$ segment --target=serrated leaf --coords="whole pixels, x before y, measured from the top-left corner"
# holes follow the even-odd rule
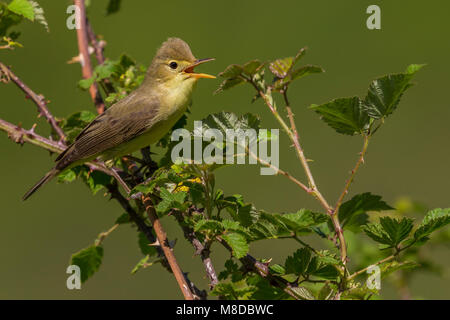
[[[217,94],[223,91],[227,90],[236,86],[240,84],[245,82],[245,80],[241,78],[229,78],[231,79],[226,79],[222,82],[217,90],[215,90],[214,94]]]
[[[194,227],[194,231],[196,232],[209,231],[215,233],[217,233],[223,230],[223,227],[221,222],[216,220],[207,219],[203,219],[198,221],[197,221]]]
[[[311,260],[311,251],[307,248],[301,248],[294,252],[292,256],[288,256],[288,257],[285,262],[285,267],[286,273],[293,273],[299,275],[301,275],[305,274],[308,268],[309,264]]]
[[[74,181],[77,177],[77,173],[76,171],[72,169],[64,170],[64,171],[58,175],[57,179],[58,183],[69,183]]]
[[[297,286],[299,287],[291,287],[290,289],[295,292],[295,294],[306,300],[315,300],[315,298],[313,294],[306,288],[301,286]]]
[[[328,103],[320,105],[311,105],[310,108],[320,115],[322,120],[323,120],[331,127],[339,133],[350,135],[366,133],[369,127],[369,122],[370,120],[367,112],[364,106],[364,102],[357,97],[353,97],[351,98],[342,98],[336,99]]]
[[[239,65],[235,64],[231,64],[233,65],[229,65],[223,72],[219,73],[219,77],[220,76],[224,78],[235,78],[239,76],[243,71],[243,67]]]
[[[96,272],[98,271],[100,266],[102,262],[103,254],[103,248],[100,246],[96,246],[94,245],[87,248],[83,249],[76,253],[72,255],[71,260],[71,265],[77,265],[80,269],[81,273],[80,275],[82,284]]]
[[[185,198],[186,200],[187,193],[182,191],[174,193],[172,193],[162,186],[160,189],[160,196],[162,199],[155,208],[158,214],[163,214],[175,208],[183,212],[186,208],[186,204],[184,202]]]
[[[247,241],[243,235],[238,233],[232,232],[228,233],[221,236],[228,244],[231,248],[234,256],[239,259],[243,257],[248,253],[249,249],[249,247]]]
[[[428,212],[414,234],[414,239],[420,243],[418,244],[423,244],[428,240],[428,236],[433,232],[449,224],[450,224],[450,208],[442,209],[438,208]]]
[[[305,229],[318,225],[329,220],[328,216],[324,214],[315,212],[306,209],[302,209],[295,213],[289,213],[278,215],[279,219],[286,225],[288,229],[294,232],[305,231]]]
[[[91,191],[94,195],[103,188],[106,188],[111,182],[113,178],[105,173],[100,171],[93,171],[91,172],[89,171],[84,173],[82,176],[83,180],[89,187]]]
[[[243,72],[251,77],[265,64],[262,63],[258,60],[252,60],[243,65],[242,70],[243,68]]]
[[[380,243],[385,244],[389,247],[395,247],[399,245],[403,240],[407,238],[412,229],[413,225],[412,219],[406,218],[401,219],[401,220],[393,218],[387,217],[381,217],[379,223],[365,225],[363,228],[364,232],[375,241]]]
[[[373,81],[370,85],[365,101],[365,106],[368,114],[373,118],[378,119],[390,115],[397,107],[403,94],[408,88],[412,86],[410,82],[417,71],[421,69],[424,65],[410,65],[407,69],[406,73],[394,74],[384,76]]]
[[[226,137],[226,129],[232,129],[236,131],[241,130],[253,129],[258,130],[260,124],[260,120],[258,116],[249,113],[239,116],[230,112],[222,112],[213,114],[202,120],[202,130],[204,131],[208,129],[217,129]],[[194,134],[201,134],[195,130],[194,130]]]
[[[278,59],[270,63],[269,66],[270,71],[278,78],[282,79],[286,77],[291,69],[293,65],[294,61],[294,57],[285,57],[287,58]]]
[[[35,13],[32,5],[29,1],[25,0],[13,0],[12,2],[8,4],[8,9],[13,12],[26,18],[31,21],[34,21],[35,15]]]
[[[290,79],[288,80],[292,81],[301,78],[310,74],[321,73],[325,72],[325,71],[322,67],[313,65],[306,65],[304,66],[299,68],[291,72]]]
[[[367,212],[373,211],[391,210],[395,208],[390,207],[387,203],[381,200],[381,196],[374,195],[369,192],[357,195],[356,195],[349,200],[345,202],[340,206],[339,211],[339,219],[342,227],[352,230],[354,232],[358,232],[360,226],[367,223]]]

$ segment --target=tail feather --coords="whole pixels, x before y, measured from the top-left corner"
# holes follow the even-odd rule
[[[33,194],[43,185],[49,181],[59,173],[61,171],[54,168],[51,170],[42,178],[25,194],[22,199],[24,201],[26,200]]]

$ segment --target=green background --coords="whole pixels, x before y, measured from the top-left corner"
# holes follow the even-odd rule
[[[201,67],[201,71],[216,74],[232,63],[242,63],[255,58],[266,60],[293,55],[304,45],[310,48],[302,63],[320,64],[327,72],[300,80],[290,90],[290,99],[307,156],[314,160],[311,167],[322,193],[332,202],[337,198],[362,145],[359,138],[338,135],[305,107],[313,103],[323,103],[337,97],[359,95],[364,97],[369,81],[383,74],[402,71],[411,63],[429,64],[416,76],[417,85],[407,92],[399,108],[372,140],[366,160],[351,189],[351,194],[368,191],[381,195],[391,205],[400,197],[407,196],[432,208],[449,206],[450,108],[448,97],[450,68],[449,59],[450,2],[441,0],[425,1],[365,1],[361,0],[279,1],[124,1],[120,13],[106,17],[105,12],[107,1],[93,1],[88,13],[96,33],[103,35],[107,43],[106,56],[115,60],[125,51],[139,62],[148,65],[157,47],[170,36],[177,36],[187,41],[197,57],[215,57],[217,61]],[[66,287],[66,269],[71,254],[91,244],[99,232],[107,230],[123,211],[100,192],[94,198],[80,180],[66,186],[52,182],[26,203],[21,202],[21,195],[53,165],[47,152],[30,145],[16,146],[1,132],[0,137],[0,299],[43,298],[165,299],[181,297],[174,278],[158,265],[131,276],[130,270],[140,258],[136,232],[128,225],[122,226],[104,241],[105,255],[100,271],[79,290],[70,291]],[[65,63],[77,54],[76,32],[66,29],[66,9],[70,1],[40,0],[50,27],[48,34],[41,25],[25,22],[15,29],[23,32],[19,40],[26,47],[12,51],[0,50],[0,61],[12,66],[25,83],[51,101],[49,108],[57,116],[66,116],[78,110],[94,110],[88,94],[75,87],[81,76],[80,66]],[[258,207],[272,212],[293,211],[303,207],[318,208],[317,203],[281,176],[260,176],[258,166],[231,166],[218,171],[217,184],[228,194],[241,193]],[[264,128],[278,128],[267,108],[260,102],[249,104],[253,93],[247,85],[213,97],[220,80],[201,80],[195,94],[190,123],[218,110],[260,114]],[[37,121],[39,133],[48,134],[48,127],[42,119],[37,120],[35,106],[12,84],[0,84],[0,117],[28,128]],[[162,220],[171,239],[178,238],[175,253],[182,267],[200,287],[206,288],[207,284],[200,259],[193,256],[193,249],[185,240],[172,218]],[[450,279],[424,273],[413,278],[411,289],[415,298],[449,298]],[[253,244],[250,252],[257,257],[273,257],[279,263],[297,247],[293,242],[280,240]],[[281,136],[280,167],[303,178],[299,163],[285,136]],[[382,30],[366,29],[366,9],[371,3],[381,6]],[[450,259],[449,247],[439,247],[425,253],[444,266],[447,276]],[[213,256],[218,271],[228,255],[221,247],[213,246]],[[396,293],[386,285],[381,290],[386,298],[397,298]]]

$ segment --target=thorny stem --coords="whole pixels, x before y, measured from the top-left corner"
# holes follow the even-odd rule
[[[87,21],[85,8],[85,4],[84,0],[74,0],[74,4],[80,9],[79,14],[80,28],[77,28],[77,32],[78,46],[80,54],[80,63],[82,67],[82,73],[84,79],[90,79],[93,75],[93,71],[90,59],[89,50],[88,40],[87,25]],[[99,114],[103,113],[105,109],[105,106],[100,95],[97,84],[95,82],[90,86],[89,90],[91,97],[95,104]]]
[[[169,264],[181,290],[186,300],[194,300],[194,296],[191,290],[190,286],[187,282],[185,277],[181,269],[178,264],[171,248],[168,241],[167,236],[158,218],[151,199],[149,196],[142,196],[142,201],[145,207],[145,209],[152,224],[153,229],[154,229],[160,245],[163,250]]]
[[[10,70],[7,66],[0,62],[0,74],[3,73],[5,74],[7,80],[11,79],[27,96],[27,97],[31,98],[36,105],[39,111],[39,115],[45,117],[55,131],[59,136],[61,141],[64,141],[65,135],[63,131],[60,127],[58,123],[48,109],[46,99],[41,95],[37,94],[32,90],[17,76]]]
[[[374,266],[377,266],[384,263],[389,261],[393,259],[398,255],[396,254],[392,254],[394,255],[389,256],[384,259],[379,261],[376,263],[369,266],[354,273],[347,278],[348,282],[349,281],[353,279],[359,275],[365,272],[370,268]]]
[[[354,168],[352,169],[350,177],[346,182],[344,189],[341,194],[335,206],[334,212],[332,213],[336,214],[338,211],[343,201],[343,200],[348,193],[349,188],[361,164],[364,163],[364,157],[367,151],[368,146],[369,142],[371,136],[368,134],[364,136],[364,141],[362,151],[361,151],[358,159]]]
[[[191,243],[195,250],[195,255],[200,255],[201,258],[204,265],[207,276],[210,282],[210,289],[213,289],[219,282],[214,266],[210,257],[210,247],[211,243],[207,242],[204,244],[196,237],[193,229],[184,223],[183,214],[177,210],[173,210],[172,212],[182,229],[184,234],[185,238]]]

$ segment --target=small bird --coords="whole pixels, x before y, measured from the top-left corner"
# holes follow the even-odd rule
[[[215,76],[194,72],[194,68],[202,63],[214,60],[213,58],[203,59],[195,59],[188,44],[179,38],[169,38],[158,50],[148,70],[142,85],[125,98],[117,102],[97,117],[81,131],[73,143],[66,148],[56,159],[56,165],[23,196],[23,200],[29,198],[36,190],[64,170],[77,166],[97,158],[106,160],[125,155],[140,149],[158,141],[167,133],[185,112],[191,101],[192,93],[198,79],[203,78],[215,79]]]

